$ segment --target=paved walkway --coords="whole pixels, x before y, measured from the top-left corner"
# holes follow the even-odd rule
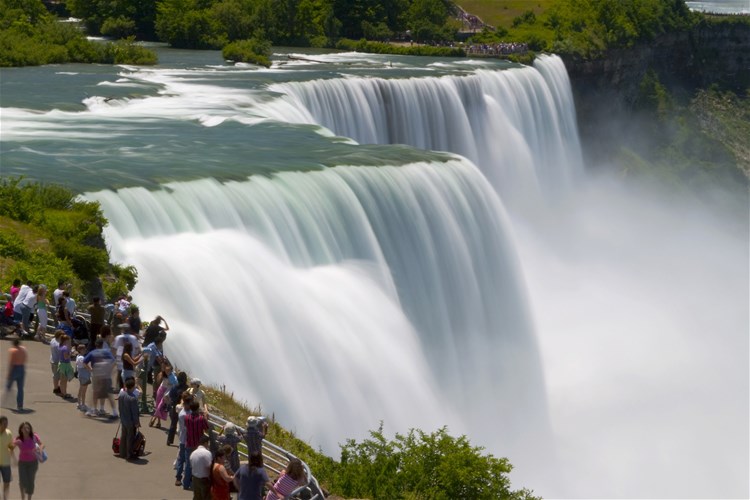
[[[45,445],[49,456],[48,461],[40,465],[36,479],[34,500],[70,500],[192,499],[192,493],[174,485],[174,471],[172,467],[178,448],[166,446],[166,431],[148,428],[149,416],[141,415],[142,430],[146,438],[146,455],[137,461],[128,462],[112,455],[111,444],[118,422],[85,417],[76,407],[75,401],[70,402],[53,395],[49,357],[49,346],[36,342],[23,342],[29,353],[25,383],[24,414],[15,410],[15,386],[2,402],[1,414],[8,417],[10,430],[16,435],[21,422],[29,421]],[[2,377],[3,397],[8,369],[8,353],[12,337],[0,340],[0,373]],[[13,479],[10,490],[10,499],[20,499],[17,468],[13,465]],[[76,396],[79,387],[77,378],[68,385],[68,392]],[[91,402],[92,387],[89,387],[87,403]],[[110,410],[108,402],[105,410]]]

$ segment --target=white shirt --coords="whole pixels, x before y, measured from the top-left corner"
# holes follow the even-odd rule
[[[37,302],[37,296],[30,288],[30,290],[22,301],[23,305],[24,305],[29,308],[34,308]]]
[[[27,284],[22,285],[16,298],[13,303],[14,310],[20,310],[21,305],[26,298],[27,295],[32,293],[32,289]]]
[[[116,352],[116,357],[118,369],[122,370],[122,355],[125,343],[128,342],[133,346],[131,356],[134,357],[138,356],[141,351],[141,346],[137,338],[133,335],[129,333],[124,333],[117,336],[114,341],[113,346]]]
[[[190,456],[190,463],[192,470],[192,475],[198,478],[207,478],[209,477],[212,460],[212,455],[210,451],[202,445],[201,445],[193,451]]]
[[[50,342],[49,347],[50,345],[50,350],[51,354],[50,359],[50,363],[58,363],[60,359],[59,348],[59,343],[57,339],[53,338]]]
[[[58,303],[60,298],[64,292],[64,290],[59,288],[54,290],[53,295],[54,300],[54,304],[56,307]]]
[[[66,303],[66,307],[72,318],[74,316],[76,308],[76,304],[74,300],[73,299],[69,297]]]

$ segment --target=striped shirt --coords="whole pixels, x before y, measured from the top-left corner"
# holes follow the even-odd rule
[[[186,448],[197,448],[200,443],[200,438],[203,433],[209,429],[207,421],[203,414],[199,412],[188,414],[185,416],[186,442]]]

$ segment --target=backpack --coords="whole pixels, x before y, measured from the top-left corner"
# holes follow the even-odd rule
[[[135,437],[133,443],[132,453],[131,458],[136,458],[145,455],[145,436],[140,431],[136,431]]]

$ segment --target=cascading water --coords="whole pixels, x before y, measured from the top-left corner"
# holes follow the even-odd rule
[[[398,167],[338,167],[318,172],[280,174],[224,184],[208,180],[169,184],[157,191],[134,188],[88,194],[100,202],[111,223],[106,235],[114,256],[136,264],[142,277],[137,291],[140,302],[161,304],[188,341],[178,343],[177,362],[187,363],[215,384],[236,378],[250,381],[249,387],[235,389],[249,400],[262,401],[285,421],[297,422],[300,429],[332,453],[344,430],[354,436],[363,433],[362,423],[384,419],[399,428],[421,422],[465,429],[500,415],[504,430],[496,436],[506,441],[518,438],[533,414],[543,427],[546,416],[541,369],[517,274],[517,263],[499,199],[474,166],[455,159],[444,164],[415,164]],[[236,356],[227,358],[226,346],[235,346]],[[491,388],[496,398],[478,397]],[[521,376],[523,385],[512,382]]]
[[[108,220],[107,241],[115,258],[137,266],[141,274],[133,294],[146,318],[162,313],[172,326],[166,352],[203,379],[221,384],[335,456],[338,441],[361,437],[384,419],[386,432],[445,425],[514,464],[513,483],[549,497],[604,498],[747,497],[748,448],[748,215],[720,214],[670,193],[651,193],[620,178],[612,183],[580,179],[581,160],[569,83],[560,58],[542,55],[531,69],[495,60],[452,60],[343,53],[314,55],[315,63],[278,58],[268,71],[226,66],[215,53],[165,50],[162,65],[147,68],[77,65],[6,69],[3,73],[2,174],[65,184],[101,202]]]
[[[542,56],[535,61],[535,67],[500,71],[479,70],[468,76],[396,79],[369,78],[325,79],[308,82],[291,82],[272,85],[270,89],[289,96],[293,103],[283,115],[290,121],[308,120],[326,127],[338,134],[355,139],[361,143],[392,144],[402,143],[429,150],[448,151],[465,156],[478,165],[505,197],[528,196],[539,189],[549,195],[569,187],[580,174],[582,165],[572,97],[568,77],[561,59],[556,56]],[[309,118],[300,115],[299,109],[309,111]]]

